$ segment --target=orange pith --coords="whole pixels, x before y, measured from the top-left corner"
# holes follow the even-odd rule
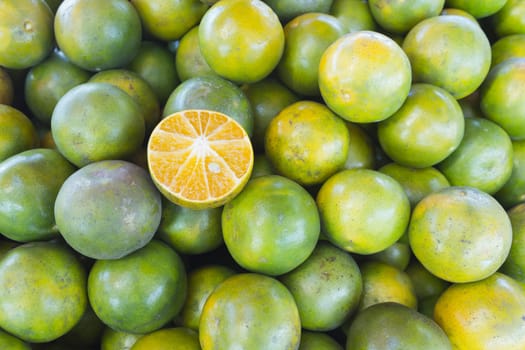
[[[213,207],[220,206],[230,199],[240,191],[250,176],[253,165],[253,150],[249,137],[243,128],[233,119],[221,113],[204,110],[185,110],[166,117],[157,125],[151,135],[148,145],[148,166],[153,180],[163,194],[177,204],[196,208]]]

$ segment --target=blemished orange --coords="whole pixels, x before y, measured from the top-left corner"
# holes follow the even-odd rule
[[[152,179],[162,194],[168,199],[176,204],[194,209],[199,209],[222,206],[240,192],[249,179],[253,168],[254,154],[251,142],[244,128],[233,119],[222,113],[206,110],[185,110],[171,114],[164,118],[153,130],[147,146],[147,160]]]

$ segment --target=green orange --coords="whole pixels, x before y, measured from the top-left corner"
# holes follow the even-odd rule
[[[477,0],[447,0],[446,4],[448,7],[460,9],[465,11],[469,13],[476,18],[484,18],[490,16],[494,14],[503,8],[507,1],[508,0],[485,0],[481,1]]]
[[[333,0],[329,13],[337,18],[345,28],[347,32],[351,32],[365,30],[377,30],[377,25],[371,13],[367,0]]]
[[[284,24],[293,18],[306,13],[310,13],[314,12],[321,13],[328,13],[332,4],[333,0],[320,0],[316,1],[302,0],[265,0],[265,1],[279,17]]]
[[[146,334],[135,342],[130,350],[201,350],[198,333],[196,331],[182,327],[177,327],[175,328],[165,328]]]
[[[133,345],[140,337],[145,336],[142,334],[137,334],[128,332],[120,331],[115,330],[110,327],[106,326],[101,336],[100,340],[101,346],[100,350],[130,350]]]
[[[14,99],[14,89],[13,82],[9,73],[4,67],[0,67],[0,104],[11,105]]]
[[[21,152],[37,147],[39,144],[39,139],[35,125],[33,123],[23,112],[16,108],[5,104],[0,104],[0,161],[2,161],[9,157]]]
[[[197,25],[184,34],[179,41],[178,46],[176,50],[175,57],[176,70],[181,81],[187,80],[191,78],[206,75],[215,75],[215,72],[210,67],[202,55],[199,42],[199,26]]]
[[[492,49],[492,60],[491,65],[493,67],[502,62],[508,59],[520,57],[525,59],[525,33],[523,34],[518,34],[508,35],[501,38],[494,42],[491,47]]]
[[[509,208],[525,201],[525,140],[523,141],[512,141],[513,167],[510,177],[500,190],[493,196],[506,208]]]
[[[375,146],[374,141],[366,131],[357,123],[346,122],[346,125],[349,132],[350,140],[347,158],[343,167],[344,169],[361,168],[366,168],[371,169],[375,168]]]
[[[29,344],[10,334],[4,331],[0,330],[0,347],[7,349],[14,350],[31,350],[31,348]]]
[[[525,203],[521,203],[508,210],[508,214],[511,221],[513,232],[512,243],[510,251],[500,271],[517,280],[525,283]]]
[[[327,350],[343,350],[343,347],[333,338],[329,334],[322,332],[315,332],[307,331],[303,330],[301,334],[301,341],[298,350],[316,350],[320,349]]]
[[[491,28],[499,38],[509,35],[516,34],[525,34],[525,3],[520,0],[507,0],[500,10],[491,16],[490,20]]]

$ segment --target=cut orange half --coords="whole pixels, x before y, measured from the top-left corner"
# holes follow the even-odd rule
[[[151,133],[147,148],[147,158],[149,170],[153,181],[163,195],[175,204],[194,209],[200,209],[217,207],[225,204],[239,193],[250,178],[254,160],[253,148],[248,135],[241,125],[229,116],[218,112],[206,110],[184,110],[170,115],[161,120]]]

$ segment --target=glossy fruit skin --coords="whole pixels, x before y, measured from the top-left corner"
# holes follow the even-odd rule
[[[283,284],[271,277],[254,273],[241,273],[228,278],[217,287],[206,301],[200,321],[199,334],[202,350],[224,350],[238,348],[255,350],[264,349],[277,349],[290,350],[297,349],[299,345],[301,329],[298,310],[292,295]]]
[[[343,350],[343,347],[339,343],[326,333],[318,332],[314,332],[302,330],[301,335],[301,342],[299,346],[298,350],[316,350],[320,349],[327,350]]]
[[[399,164],[410,167],[421,168],[433,166],[447,157],[459,146],[464,134],[464,117],[459,103],[444,89],[428,84],[412,84],[408,97],[400,108],[389,118],[379,123],[377,132],[379,142],[387,155],[393,160]]]
[[[494,14],[503,8],[507,1],[507,0],[478,1],[468,0],[447,0],[447,6],[453,8],[461,9],[469,13],[473,16],[478,19],[483,18],[490,16]]]
[[[65,181],[58,192],[54,206],[54,212],[58,229],[68,244],[85,256],[95,259],[118,259],[146,245],[153,237],[159,225],[161,217],[161,195],[154,186],[147,172],[142,168],[129,162],[120,160],[109,160],[92,163],[76,171]]]
[[[430,17],[415,25],[407,34],[403,42],[402,47],[410,60],[414,81],[431,84],[445,89],[457,99],[470,95],[479,87],[487,75],[490,67],[491,50],[489,40],[478,24],[462,16],[452,15]]]
[[[442,279],[452,282],[471,282],[488,277],[501,267],[509,252],[512,240],[512,229],[510,220],[504,209],[493,197],[482,191],[472,187],[451,186],[427,196],[417,204],[412,213],[408,231],[410,245],[414,254],[423,265],[432,273]]]
[[[328,13],[333,2],[333,0],[320,0],[316,1],[302,0],[265,0],[265,3],[267,3],[279,17],[279,18],[284,24],[293,18],[306,13],[316,12],[319,13]]]
[[[436,303],[434,311],[434,319],[447,335],[455,349],[462,350],[470,350],[474,349],[485,350],[515,350],[522,349],[525,342],[525,324],[522,319],[525,312],[525,291],[520,283],[498,271],[485,279],[475,282],[454,284],[442,293]]]
[[[408,95],[412,77],[409,60],[405,53],[394,41],[385,35],[372,31],[360,31],[344,35],[331,44],[324,52],[321,58],[319,68],[319,84],[321,95],[326,104],[337,114],[348,121],[359,123],[375,122],[386,119],[400,107]]]
[[[445,333],[432,319],[423,315],[412,309],[397,303],[387,302],[374,305],[360,312],[351,324],[348,334],[346,345],[346,350],[362,349],[405,350],[418,350],[426,348],[440,350],[452,350],[453,348]]]
[[[149,333],[137,340],[137,342],[132,346],[130,350],[201,350],[198,333],[196,331],[182,327],[177,327],[175,328],[165,328]]]
[[[53,211],[53,206],[57,195],[64,181],[75,171],[75,167],[68,162],[57,150],[37,148],[18,153],[0,163],[0,185],[4,190],[0,192],[0,232],[5,236],[15,241],[24,242],[49,239],[58,236],[58,232]]]
[[[508,35],[517,34],[525,34],[525,4],[520,0],[507,0],[503,7],[491,17],[491,26],[497,36],[501,38]]]
[[[18,350],[31,350],[31,348],[29,344],[8,333],[4,331],[0,330],[0,345],[3,349]]]
[[[241,88],[236,85],[232,82],[218,76],[210,76],[206,75],[189,79],[184,81],[175,88],[169,96],[162,113],[163,118],[173,113],[188,109],[205,109],[220,112],[232,118],[242,125],[249,136],[253,134],[253,112],[249,101]]]
[[[493,67],[502,62],[510,58],[519,58],[517,57],[525,58],[525,33],[523,34],[514,34],[505,36],[499,39],[492,44],[492,57],[491,66]]]
[[[29,68],[43,60],[52,51],[54,43],[53,24],[53,13],[43,0],[11,0],[0,3],[0,11],[1,15],[0,28],[1,37],[0,52],[0,66],[7,68],[20,70]]]
[[[319,215],[314,200],[306,190],[294,181],[278,175],[267,175],[250,180],[239,195],[225,205],[222,214],[222,227],[225,244],[230,254],[237,263],[247,270],[276,276],[290,271],[300,265],[313,251],[317,242],[320,230]]]
[[[99,318],[107,325],[116,330],[135,333],[147,333],[159,329],[171,320],[180,310],[186,297],[187,279],[184,265],[179,255],[166,244],[156,240],[152,240],[144,247],[119,259],[107,260],[97,260],[91,269],[88,278],[88,296],[93,309]]]
[[[501,127],[487,119],[474,117],[465,119],[465,134],[459,146],[453,153],[437,166],[440,170],[447,178],[453,186],[469,186],[477,188],[487,193],[492,194],[496,192],[507,182],[511,175],[513,166],[513,153],[512,142],[509,136]]]
[[[101,350],[130,350],[133,345],[140,337],[145,336],[142,334],[137,334],[128,332],[118,331],[115,330],[110,327],[106,326],[103,332],[100,340],[101,342]]]
[[[269,122],[265,136],[265,153],[277,173],[287,177],[303,185],[311,185],[321,183],[342,168],[347,157],[350,140],[348,131],[344,121],[323,104],[306,100],[301,100],[285,108]]]
[[[23,112],[16,108],[8,105],[0,104],[0,162],[18,153],[37,147],[39,143],[37,131],[32,121]]]
[[[353,253],[364,254],[376,253],[386,248],[398,240],[403,234],[408,224],[410,209],[410,204],[403,189],[399,183],[389,176],[374,170],[366,169],[352,169],[341,171],[333,175],[323,183],[316,197],[321,219],[322,230],[331,242],[345,250]]]
[[[415,294],[418,299],[418,311],[420,306],[419,300],[420,301],[430,297],[440,295],[450,284],[450,283],[439,278],[428,271],[417,259],[413,259],[405,269],[405,273],[409,276],[413,286]]]
[[[409,246],[407,242],[404,242],[404,235],[399,240],[383,250],[379,252],[361,257],[365,260],[378,261],[395,267],[401,270],[405,270],[411,259],[412,254]]]
[[[521,203],[507,210],[512,226],[513,232],[512,245],[508,256],[500,270],[501,272],[518,281],[525,282],[525,203]]]
[[[141,110],[132,97],[119,88],[108,83],[86,82],[71,89],[59,100],[53,112],[51,120],[51,129],[57,149],[71,162],[80,168],[92,162],[110,159],[121,159],[131,156],[142,145],[145,135],[145,125]]]
[[[91,71],[97,71],[120,67],[130,62],[133,57],[138,53],[142,38],[142,26],[138,13],[130,2],[125,0],[64,0],[59,7],[55,15],[54,28],[57,45],[72,62],[82,68]]]
[[[347,33],[357,31],[366,30],[377,31],[377,25],[371,13],[367,0],[333,0],[329,13],[337,18],[342,23],[345,28]]]
[[[493,68],[489,73],[480,90],[480,107],[483,114],[486,118],[501,126],[510,136],[514,140],[521,140],[525,139],[525,128],[524,124],[525,116],[525,89],[523,88],[525,80],[525,58],[514,58],[505,61]]]
[[[350,140],[348,155],[344,165],[342,169],[364,168],[371,169],[375,169],[375,146],[374,141],[364,129],[356,123],[346,122],[346,125],[349,132]]]
[[[525,202],[525,140],[521,141],[512,141],[513,157],[513,167],[511,175],[507,182],[503,186],[494,196],[505,208],[510,208],[522,202]]]
[[[179,41],[179,43],[175,53],[176,57],[175,58],[177,72],[181,81],[184,81],[194,77],[206,75],[217,75],[210,67],[202,55],[199,42],[199,26],[197,25],[188,31]]]
[[[277,73],[282,82],[292,90],[297,93],[304,96],[320,96],[318,80],[318,70],[321,57],[326,48],[345,33],[343,25],[334,17],[330,15],[321,13],[307,13],[296,17],[291,20],[284,26],[285,44],[283,54],[277,66]]]
[[[350,254],[327,242],[320,241],[306,261],[290,272],[279,277],[280,281],[288,288],[294,297],[300,314],[302,328],[313,331],[329,331],[341,326],[346,319],[357,309],[363,288],[360,270],[357,264]]]
[[[0,279],[2,287],[0,291],[0,327],[23,340],[36,343],[47,342],[58,338],[66,333],[80,320],[87,306],[86,283],[86,271],[70,248],[63,244],[50,242],[31,242],[19,246],[10,250],[2,259],[0,263]]]
[[[218,74],[229,80],[239,83],[251,83],[261,80],[270,74],[281,58],[285,43],[283,27],[274,11],[261,0],[225,0],[214,4],[202,17],[199,27],[199,41],[202,55],[213,70]]]

